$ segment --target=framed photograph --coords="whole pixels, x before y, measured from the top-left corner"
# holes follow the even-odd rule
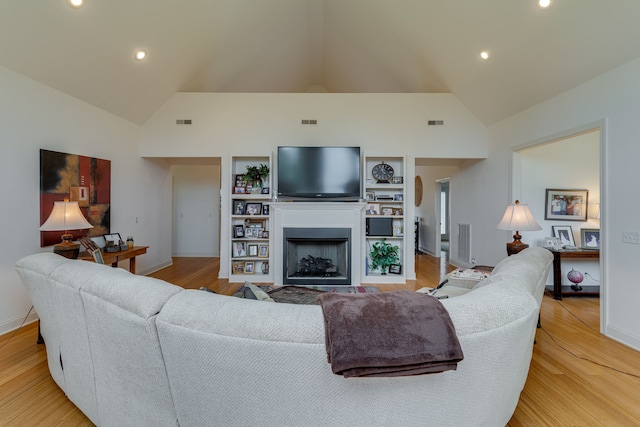
[[[267,230],[263,230],[262,234],[262,238],[268,239],[269,237],[269,231]]]
[[[246,202],[242,200],[234,200],[232,201],[233,205],[233,214],[236,215],[244,215],[245,213],[245,208]]]
[[[265,220],[251,219],[253,220],[249,220],[245,221],[245,227],[248,228],[265,228]]]
[[[365,197],[366,201],[375,201],[375,192],[371,191],[367,191],[365,194]]]
[[[111,234],[106,234],[103,236],[105,240],[105,244],[106,246],[106,242],[112,241],[115,245],[119,245],[122,240],[121,235],[120,237],[119,233],[109,233]]]
[[[389,216],[393,215],[393,208],[391,207],[382,207],[381,210],[381,214],[385,216]]]
[[[395,208],[394,206],[393,211],[393,215],[396,216],[402,216],[403,214],[403,208]]]
[[[269,245],[264,244],[260,244],[262,245],[259,245],[258,257],[264,258],[268,257],[269,249]]]
[[[378,203],[367,203],[366,208],[365,214],[368,215],[379,215],[380,213],[380,204]]]
[[[232,270],[233,274],[243,274],[244,272],[244,262],[233,262],[232,265]]]
[[[253,274],[254,272],[254,267],[255,263],[253,261],[249,261],[244,263],[244,273],[247,274]]]
[[[545,220],[587,221],[588,203],[588,190],[575,190],[553,189],[546,189],[545,210]]]
[[[403,184],[403,177],[401,176],[394,176],[393,178],[392,176],[391,183],[394,184]]]
[[[106,245],[106,240],[103,234],[102,236],[98,236],[90,237],[90,238],[100,249],[104,248]]]
[[[239,238],[244,237],[244,229],[243,225],[234,225],[234,238]]]
[[[238,187],[245,187],[247,186],[247,182],[243,179],[243,174],[236,174],[235,177],[235,186]]]
[[[245,211],[247,215],[260,215],[262,212],[262,203],[256,203],[252,202],[250,203],[246,203],[246,206]]]
[[[403,235],[403,227],[401,226],[393,226],[393,236],[400,237],[404,236]]]
[[[257,228],[253,227],[249,227],[245,229],[245,237],[249,238],[253,238],[258,236],[256,234]]]
[[[246,188],[244,187],[234,187],[234,194],[244,194],[246,192]]]
[[[258,255],[258,245],[256,244],[249,244],[248,247],[248,256],[253,257],[259,256]]]
[[[393,199],[395,201],[403,201],[403,194],[394,194]]]
[[[545,247],[549,249],[561,249],[562,246],[558,237],[545,237]]]
[[[575,241],[573,235],[571,226],[552,226],[554,237],[560,238],[560,243],[562,247],[567,246],[575,246]]]
[[[233,248],[232,246],[233,252],[233,257],[245,257],[246,255],[246,246],[245,242],[233,242]]]
[[[399,264],[391,264],[389,267],[389,273],[392,274],[401,274],[401,265]]]
[[[263,204],[262,209],[262,215],[269,215],[269,205],[267,204]]]
[[[261,191],[261,194],[270,194],[270,187],[263,187]]]
[[[583,249],[600,249],[600,230],[598,229],[581,228],[581,244]]]

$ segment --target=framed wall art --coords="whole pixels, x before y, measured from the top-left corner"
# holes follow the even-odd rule
[[[588,190],[546,189],[545,208],[545,220],[587,221],[588,203]]]
[[[594,250],[600,249],[600,229],[581,228],[581,247],[584,249],[596,249]]]
[[[562,247],[567,246],[575,247],[575,242],[571,226],[552,226],[554,237],[560,238],[560,243]]]

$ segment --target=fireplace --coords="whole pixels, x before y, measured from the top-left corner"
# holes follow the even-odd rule
[[[283,228],[283,284],[287,285],[351,285],[351,228]]]

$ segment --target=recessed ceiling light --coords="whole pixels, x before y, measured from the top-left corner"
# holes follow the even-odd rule
[[[489,57],[489,52],[487,51],[483,51],[480,54],[480,56],[483,60],[487,60]]]
[[[68,5],[73,8],[81,8],[84,4],[84,0],[67,0]]]
[[[142,61],[146,59],[148,54],[146,50],[142,49],[139,49],[135,51],[134,58],[139,61]]]
[[[546,8],[550,6],[551,0],[539,0],[538,3],[540,7],[545,8]]]

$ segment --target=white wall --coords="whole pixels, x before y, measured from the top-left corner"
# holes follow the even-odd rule
[[[481,238],[474,239],[473,250],[479,263],[493,264],[501,258],[509,233],[496,230],[494,225],[500,218],[505,205],[521,195],[510,184],[512,149],[536,142],[553,140],[560,134],[593,128],[596,124],[603,124],[602,179],[600,187],[602,248],[601,259],[602,280],[601,299],[602,313],[601,326],[607,335],[640,350],[640,313],[637,309],[640,293],[635,267],[640,259],[640,245],[622,243],[622,231],[640,231],[640,198],[635,187],[638,177],[638,160],[640,156],[640,120],[636,119],[640,106],[640,60],[635,60],[559,96],[553,98],[489,128],[489,156],[487,160],[461,169],[460,179],[465,187],[463,204],[476,207],[468,218],[474,223]]]
[[[220,199],[220,165],[175,165],[171,167],[173,178],[173,256],[204,257],[219,257]]]
[[[170,181],[168,166],[163,162],[142,160],[138,154],[139,127],[96,108],[0,67],[0,138],[3,154],[0,158],[0,168],[3,172],[0,186],[4,209],[0,209],[0,223],[4,225],[3,242],[0,246],[0,334],[20,325],[32,304],[14,269],[16,261],[27,254],[52,250],[39,247],[39,152],[41,148],[111,160],[112,175],[111,196],[111,230],[124,236],[133,235],[137,244],[150,245],[149,253],[139,258],[138,265],[139,272],[143,273],[170,261]],[[136,215],[139,219],[138,225],[133,222]]]

